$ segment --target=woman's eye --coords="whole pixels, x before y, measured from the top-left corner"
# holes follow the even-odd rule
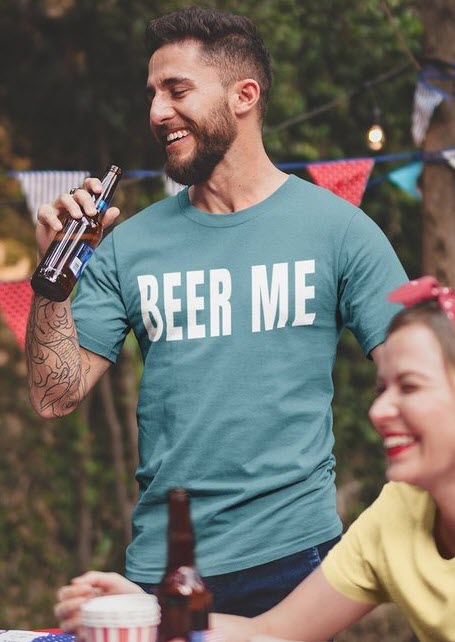
[[[409,382],[404,382],[406,383],[402,383],[401,388],[402,392],[406,394],[409,393],[411,393],[417,390],[417,385],[413,383]]]

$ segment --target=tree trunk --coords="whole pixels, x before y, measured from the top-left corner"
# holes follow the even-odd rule
[[[455,287],[455,170],[445,162],[427,162],[424,168],[422,180],[423,210],[423,239],[422,243],[423,265],[423,273],[435,275],[441,282]],[[425,61],[442,63],[441,70],[449,71],[449,67],[444,65],[455,65],[455,0],[423,0],[421,5],[424,34],[423,52]],[[455,81],[443,78],[432,81],[435,86],[452,96],[452,100],[444,99],[436,109],[429,126],[424,144],[424,151],[431,151],[455,146]],[[451,67],[451,73],[455,75],[455,67]]]

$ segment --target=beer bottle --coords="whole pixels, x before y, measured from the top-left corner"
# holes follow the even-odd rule
[[[159,628],[159,642],[165,642],[174,638],[183,638],[191,642],[199,642],[203,632],[209,628],[208,619],[212,604],[212,596],[206,587],[196,567],[194,553],[194,538],[190,513],[189,497],[187,491],[181,488],[176,488],[169,491],[168,501],[167,567],[158,588],[157,595],[161,610],[161,622]]]
[[[101,219],[109,205],[123,172],[119,167],[112,165],[107,171],[101,181],[103,188],[99,196],[94,197],[97,214],[92,217],[84,215],[79,220],[68,216],[64,222],[62,230],[56,233],[55,237],[33,275],[31,279],[31,285],[35,293],[54,301],[63,301],[68,298],[85,265],[102,238],[103,230]]]

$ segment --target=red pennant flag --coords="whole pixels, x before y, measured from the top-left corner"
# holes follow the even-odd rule
[[[32,296],[33,293],[28,279],[23,281],[9,282],[0,282],[0,309],[7,324],[14,334],[20,346],[24,348],[25,343],[26,327],[30,309]]]
[[[334,193],[357,206],[360,205],[366,185],[368,179],[374,163],[374,159],[360,159],[356,160],[347,160],[308,164],[307,169],[313,179],[317,184],[330,190]]]

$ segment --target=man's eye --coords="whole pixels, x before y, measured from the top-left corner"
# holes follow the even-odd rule
[[[172,96],[176,98],[183,97],[185,94],[187,90],[185,89],[174,89],[172,92]]]
[[[415,383],[409,382],[403,382],[401,385],[401,391],[406,394],[412,393],[412,392],[416,391],[418,387]]]

